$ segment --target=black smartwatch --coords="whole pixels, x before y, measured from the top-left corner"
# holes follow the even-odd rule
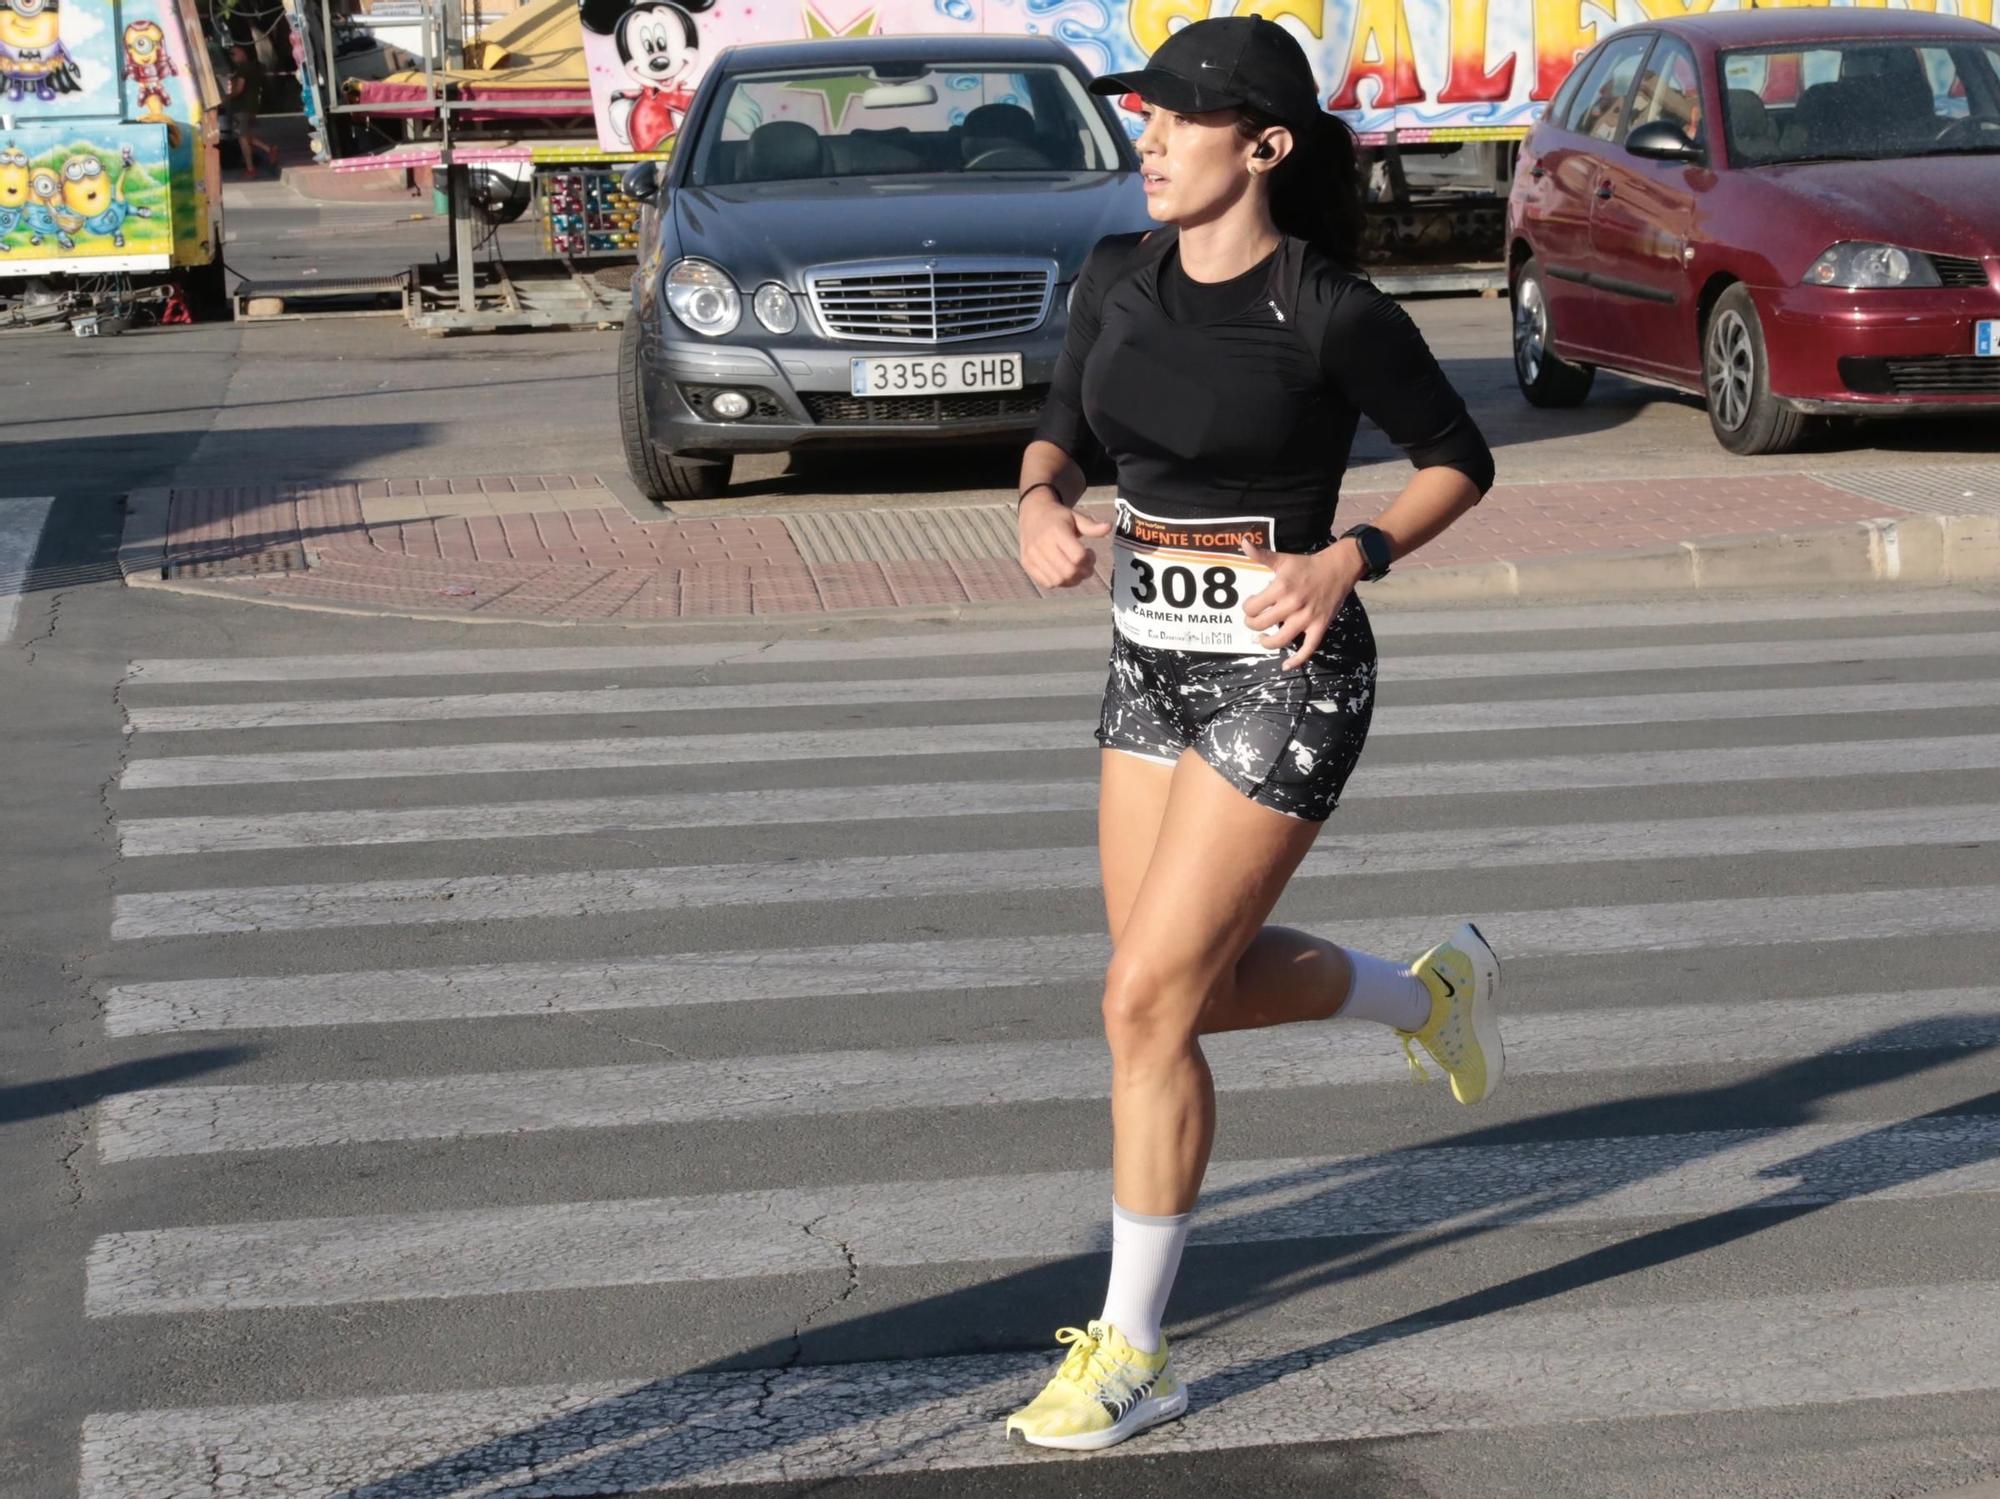
[[[1355,538],[1364,562],[1365,570],[1362,575],[1363,581],[1376,581],[1390,572],[1391,548],[1387,534],[1373,525],[1359,524],[1342,533],[1341,539]]]

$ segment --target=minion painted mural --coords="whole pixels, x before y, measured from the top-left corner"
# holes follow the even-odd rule
[[[161,26],[154,20],[139,20],[126,25],[123,35],[124,76],[134,84],[136,91],[137,118],[147,121],[164,122],[171,104],[166,81],[179,73]]]
[[[1315,62],[1327,108],[1341,112],[1366,141],[1393,132],[1401,143],[1523,136],[1582,53],[1622,26],[1675,15],[1827,0],[712,0],[707,8],[669,0],[579,0],[600,144],[616,150],[666,149],[673,134],[633,128],[651,89],[690,99],[710,56],[730,45],[858,34],[1045,34],[1065,41],[1094,72],[1134,69],[1179,26],[1216,15],[1256,14],[1288,26]],[[1995,0],[1861,0],[1862,4],[1954,12],[1991,23]],[[649,75],[670,64],[671,84],[658,84]]]
[[[217,98],[192,0],[0,0],[0,277],[110,271],[214,271],[220,227]]]
[[[58,0],[0,0],[0,85],[0,94],[7,102],[17,104],[30,95],[39,102],[48,103],[81,87],[76,64],[62,41]]]

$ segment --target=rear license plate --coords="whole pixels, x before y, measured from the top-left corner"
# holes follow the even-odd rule
[[[1980,320],[1975,323],[1975,355],[1983,357],[2000,357],[2000,320]]]
[[[1022,356],[1017,353],[853,358],[850,364],[851,394],[857,397],[883,397],[954,394],[1023,389]]]

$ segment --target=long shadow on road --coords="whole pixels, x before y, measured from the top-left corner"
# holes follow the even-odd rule
[[[1306,1287],[1376,1273],[1426,1254],[1596,1201],[1644,1180],[1680,1171],[1745,1140],[1734,1120],[1754,1119],[1756,1134],[1812,1123],[1827,1102],[1861,1088],[1912,1078],[1950,1061],[1993,1049],[1993,1042],[1952,1045],[1941,1022],[1921,1021],[1884,1030],[1852,1047],[1787,1063],[1738,1082],[1581,1106],[1348,1161],[1324,1189],[1321,1213],[1395,1173],[1415,1154],[1555,1139],[1643,1137],[1650,1149],[1613,1154],[1610,1171],[1586,1181],[1524,1182],[1518,1174],[1466,1175],[1438,1211],[1438,1230],[1332,1241],[1310,1277],[1251,1277],[1187,1287],[1208,1303],[1184,1308],[1211,1328]],[[448,1456],[342,1492],[338,1499],[430,1499],[477,1490],[484,1499],[523,1499],[560,1474],[560,1493],[614,1494],[690,1480],[727,1463],[783,1450],[766,1417],[745,1403],[745,1369],[812,1371],[797,1334],[456,1451]],[[1739,1241],[1888,1185],[1902,1186],[1988,1158],[1988,1143],[1949,1139],[1907,1161],[1891,1183],[1870,1153],[1889,1131],[1879,1130],[1766,1169],[1774,1189],[1759,1201],[1660,1227],[1384,1323],[1198,1381],[1190,1393],[1237,1396],[1305,1367],[1446,1325],[1513,1311]],[[980,1325],[996,1303],[1058,1293],[1071,1297],[1102,1256],[1073,1257],[842,1324],[842,1332],[886,1350],[935,1344],[943,1327],[978,1345]],[[1203,1211],[1284,1191],[1286,1206],[1232,1218],[1231,1241],[1281,1240],[1298,1213],[1295,1178],[1275,1176],[1203,1196]],[[2000,1113],[2000,1092],[1890,1129],[1904,1132],[1950,1116]],[[1660,1134],[1667,1119],[1692,1124],[1686,1134]],[[911,1393],[909,1404],[937,1398],[934,1386]],[[688,1436],[705,1428],[715,1435],[697,1446]],[[895,1416],[888,1399],[870,1418]],[[838,1434],[813,1424],[812,1441]],[[840,1366],[824,1366],[828,1380],[840,1381]]]
[[[0,1085],[0,1127],[88,1107],[114,1095],[181,1082],[239,1064],[255,1054],[249,1047],[233,1046],[196,1049],[107,1066],[71,1076]]]

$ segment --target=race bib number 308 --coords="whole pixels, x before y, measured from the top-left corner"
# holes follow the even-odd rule
[[[1239,655],[1270,653],[1244,621],[1244,603],[1273,581],[1270,569],[1250,563],[1240,550],[1247,540],[1270,550],[1275,529],[1269,516],[1174,521],[1148,515],[1119,500],[1114,535],[1114,621],[1119,633],[1134,644],[1189,652]]]

